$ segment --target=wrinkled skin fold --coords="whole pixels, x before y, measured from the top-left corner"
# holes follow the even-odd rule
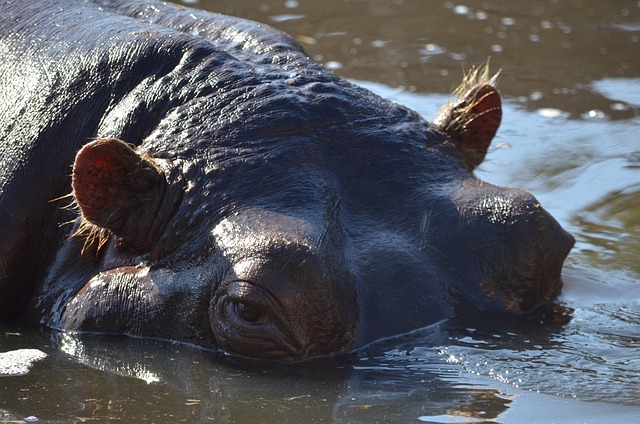
[[[457,100],[445,106],[431,124],[415,113],[339,78],[309,59],[292,38],[263,24],[152,1],[45,1],[0,2],[0,132],[3,157],[0,161],[0,320],[20,320],[60,330],[134,335],[186,342],[240,356],[289,362],[346,352],[373,341],[417,329],[469,310],[502,310],[521,314],[553,300],[560,290],[562,265],[574,241],[530,193],[480,182],[472,172],[483,160],[502,119],[500,96],[491,78],[480,70],[472,71],[457,93]]]

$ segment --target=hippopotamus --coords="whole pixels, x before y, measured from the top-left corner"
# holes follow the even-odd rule
[[[380,97],[335,75],[310,59],[292,37],[263,24],[153,0],[33,0],[0,3],[0,152],[0,319],[67,332],[112,334],[172,340],[240,357],[289,362],[343,354],[380,339],[406,333],[471,311],[504,311],[519,315],[553,301],[560,291],[562,265],[575,241],[529,192],[480,182],[473,171],[483,160],[502,118],[501,100],[492,77],[480,67],[469,73],[454,99],[430,122],[412,110]]]

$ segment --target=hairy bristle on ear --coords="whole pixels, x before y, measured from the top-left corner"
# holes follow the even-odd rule
[[[84,238],[84,240],[81,252],[82,253],[90,249],[94,249],[98,252],[105,245],[109,238],[110,232],[105,229],[93,224],[82,217],[81,209],[75,200],[74,193],[69,193],[69,194],[50,200],[50,202],[59,202],[64,200],[68,200],[67,204],[58,207],[63,210],[74,211],[78,216],[78,218],[61,224],[62,226],[75,225],[79,218],[80,222],[75,230],[70,234],[68,238]]]
[[[98,251],[105,245],[109,238],[110,233],[107,229],[99,227],[81,218],[81,221],[78,227],[71,237],[83,237],[84,241],[81,253],[83,253],[87,250],[94,247]]]
[[[490,77],[488,64],[480,67],[473,67],[465,73],[462,83],[453,92],[454,99],[443,106],[432,123],[449,136],[463,155],[465,165],[469,169],[473,169],[483,161],[491,141],[495,135],[500,124],[502,116],[500,95],[495,87],[499,72]]]
[[[501,71],[497,71],[494,75],[490,75],[490,67],[488,61],[485,65],[477,66],[472,66],[468,71],[464,71],[463,80],[459,86],[453,91],[453,94],[456,98],[458,100],[462,99],[467,92],[477,86],[486,84],[496,88],[498,77]],[[456,101],[453,102],[455,105]]]
[[[464,71],[463,80],[452,92],[452,99],[441,108],[433,122],[437,126],[450,135],[454,136],[464,130],[469,122],[479,116],[468,113],[479,103],[483,101],[484,97],[471,96],[474,101],[469,102],[470,92],[478,87],[485,86],[496,87],[500,70],[491,76],[488,61],[485,65],[479,66],[472,66],[468,71]],[[456,113],[451,113],[455,110]]]

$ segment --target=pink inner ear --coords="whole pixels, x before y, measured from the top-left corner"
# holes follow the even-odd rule
[[[459,119],[464,123],[464,127],[459,136],[458,141],[459,148],[465,157],[465,161],[469,167],[473,169],[483,161],[489,146],[498,129],[502,118],[501,101],[500,95],[496,88],[488,84],[485,84],[474,88],[468,92],[463,102],[469,106],[461,111],[464,116]]]
[[[100,159],[95,159],[94,161],[94,165],[98,167],[105,168],[112,168],[112,164]]]
[[[83,215],[88,221],[103,227],[110,214],[119,207],[124,195],[122,182],[135,167],[135,163],[140,161],[139,156],[123,142],[116,140],[98,140],[85,145],[78,153],[75,160],[73,171],[73,179],[72,183],[74,195]]]
[[[161,202],[166,183],[163,175],[151,160],[141,156],[126,143],[115,139],[106,139],[90,142],[77,153],[74,165],[72,183],[74,196],[84,218],[89,222],[99,227],[108,229],[113,233],[123,238],[131,239],[138,244],[142,243],[139,239],[149,228]]]
[[[165,175],[150,157],[140,155],[125,142],[115,139],[105,139],[91,142],[84,146],[76,155],[72,178],[73,194],[85,220],[98,227],[105,229],[119,237],[122,242],[138,249],[148,249],[154,242],[166,221],[158,217],[168,217],[159,212],[162,208],[168,186]],[[172,197],[166,204],[171,209],[181,192],[181,186],[172,191]]]

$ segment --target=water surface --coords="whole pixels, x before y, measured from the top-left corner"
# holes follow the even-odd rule
[[[369,422],[630,422],[640,416],[640,86],[640,2],[584,0],[530,2],[394,0],[281,0],[241,1],[196,1],[197,7],[250,18],[282,28],[298,39],[309,55],[337,73],[417,111],[431,119],[461,78],[463,68],[491,59],[491,68],[501,71],[499,86],[505,100],[503,124],[477,176],[495,184],[515,186],[530,190],[578,241],[565,266],[565,285],[558,309],[519,319],[502,315],[481,315],[450,321],[370,347],[345,358],[291,367],[236,362],[196,348],[155,341],[97,337],[79,338],[27,332],[19,328],[0,327],[0,351],[36,347],[49,355],[24,376],[0,377],[0,420],[55,422]]]

